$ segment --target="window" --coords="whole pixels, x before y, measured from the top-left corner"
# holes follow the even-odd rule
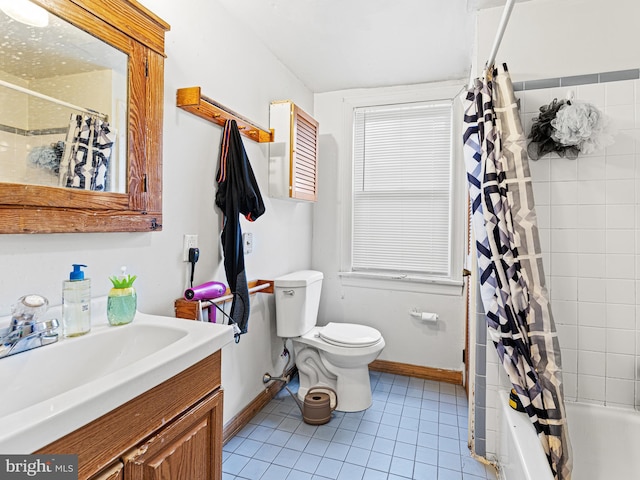
[[[353,203],[351,264],[353,272],[375,273],[443,278],[451,278],[452,105],[451,100],[354,108],[353,171],[352,199]]]

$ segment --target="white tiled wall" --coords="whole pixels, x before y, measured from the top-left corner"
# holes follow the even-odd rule
[[[636,361],[640,324],[636,327],[637,302],[636,285],[639,275],[640,243],[636,241],[640,206],[637,190],[640,186],[640,165],[638,161],[640,132],[640,82],[636,80],[519,92],[525,132],[529,130],[538,108],[556,98],[566,98],[569,90],[573,90],[576,99],[592,103],[606,113],[616,134],[614,144],[604,150],[572,160],[551,155],[530,163],[535,192],[545,263],[553,310],[563,354],[566,399],[629,407],[636,405]]]
[[[64,140],[65,134],[36,135],[28,136],[0,131],[0,177],[3,182],[10,182],[52,186],[58,186],[58,176],[47,170],[33,166],[28,160],[29,153],[34,147],[45,146]]]
[[[500,434],[499,429],[498,413],[497,409],[500,408],[498,401],[498,391],[503,390],[507,390],[511,388],[509,380],[500,364],[496,350],[492,344],[487,346],[486,354],[487,365],[486,406],[486,446],[487,458],[492,461],[496,460],[497,442]]]
[[[562,352],[564,387],[566,400],[626,407],[640,407],[640,361],[640,220],[640,80],[614,82],[516,92],[521,102],[521,113],[526,135],[540,106],[550,103],[554,98],[566,98],[571,89],[577,99],[594,104],[608,116],[615,131],[615,143],[604,150],[572,160],[552,155],[530,163],[546,277]],[[498,388],[510,385],[499,366],[493,345],[487,345],[487,418],[486,447],[489,458],[494,454],[497,436],[493,398]]]
[[[4,181],[13,181],[24,176],[25,163],[21,162],[19,166],[15,164],[16,150],[18,147],[18,135],[8,132],[0,131],[0,178],[8,180]]]

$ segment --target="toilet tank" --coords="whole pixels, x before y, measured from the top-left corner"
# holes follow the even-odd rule
[[[291,273],[274,279],[276,310],[277,336],[285,338],[291,338],[300,336],[311,330],[316,324],[323,277],[322,272],[306,270]]]

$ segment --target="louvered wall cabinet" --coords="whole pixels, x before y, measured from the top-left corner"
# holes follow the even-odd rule
[[[319,127],[318,122],[291,101],[277,101],[270,104],[270,127],[274,132],[274,139],[270,146],[269,185],[269,196],[277,198],[286,198],[305,201],[317,201],[317,185],[318,135]]]

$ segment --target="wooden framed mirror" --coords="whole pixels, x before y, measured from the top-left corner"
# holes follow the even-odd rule
[[[162,129],[164,74],[164,35],[170,26],[134,0],[12,0],[9,4],[27,3],[46,17],[46,26],[24,25],[30,21],[0,5],[0,21],[6,42],[0,52],[0,136],[0,233],[43,233],[133,231],[156,231],[162,228]]]

